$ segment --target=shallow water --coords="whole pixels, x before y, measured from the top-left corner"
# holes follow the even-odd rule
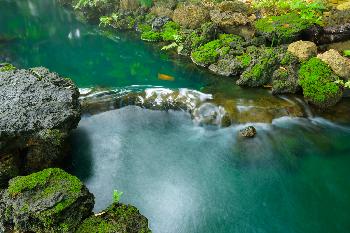
[[[338,125],[320,118],[304,119],[277,118],[272,124],[255,124],[259,135],[250,141],[237,138],[237,131],[245,125],[236,125],[228,128],[204,127],[195,125],[186,112],[152,111],[131,106],[88,117],[84,116],[71,138],[73,152],[71,172],[81,178],[96,197],[95,211],[102,210],[111,203],[114,188],[124,192],[121,201],[135,205],[149,219],[152,230],[157,233],[193,233],[262,232],[325,233],[350,232],[350,180],[348,174],[348,167],[350,163],[350,124]],[[269,95],[268,91],[260,89],[242,89],[234,85],[232,80],[214,76],[180,59],[175,59],[146,43],[141,42],[131,34],[121,33],[107,36],[96,27],[79,22],[70,11],[59,6],[52,0],[0,0],[0,56],[20,67],[44,66],[74,80],[80,87],[107,87],[133,90],[159,86],[170,88],[190,88],[224,96],[228,98],[242,98],[250,100],[258,100]],[[158,73],[174,76],[174,81],[158,80]]]
[[[348,213],[350,206],[350,182],[348,177],[350,128],[335,125],[320,119],[309,120],[303,119],[298,120],[282,119],[276,121],[271,125],[257,124],[258,136],[251,140],[240,140],[235,137],[240,126],[223,129],[210,129],[194,125],[189,116],[182,112],[163,112],[146,110],[135,107],[126,107],[82,119],[78,129],[73,135],[74,153],[73,169],[75,174],[82,178],[91,191],[97,195],[95,211],[103,210],[111,201],[114,188],[123,191],[122,202],[135,204],[148,219],[153,232],[165,233],[192,232],[204,233],[215,232],[219,233],[234,232],[316,232],[347,232],[350,227],[350,217]]]

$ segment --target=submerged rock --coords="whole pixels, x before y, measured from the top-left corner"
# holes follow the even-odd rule
[[[97,232],[112,233],[151,233],[151,231],[148,227],[148,222],[147,218],[140,214],[140,213],[136,207],[130,205],[126,205],[119,203],[114,203],[103,212],[94,216],[92,216],[85,220],[79,228],[76,233],[93,233]]]
[[[249,127],[244,127],[246,128],[242,129],[239,131],[239,135],[242,137],[250,138],[255,137],[257,132],[256,131],[255,127],[251,126],[247,126]]]
[[[299,58],[300,61],[305,61],[317,55],[317,47],[315,43],[308,41],[300,41],[302,40],[295,42],[291,43],[288,47],[288,52]]]
[[[34,232],[38,233],[57,232],[74,232],[82,221],[91,215],[94,203],[94,197],[77,177],[72,176],[60,169],[56,168],[50,168],[27,176],[17,177],[10,180],[8,189],[4,190],[0,196],[0,232]]]
[[[323,54],[319,54],[317,57],[331,67],[334,72],[334,73],[343,78],[349,80],[350,78],[350,59],[343,57],[340,53],[333,49],[331,49]]]
[[[12,172],[6,174],[0,171],[0,187],[6,185],[5,181],[17,175],[23,175],[46,168],[55,166],[60,164],[65,157],[66,141],[68,135],[71,130],[76,127],[80,119],[80,104],[78,100],[79,94],[78,90],[71,80],[63,78],[54,73],[49,72],[46,68],[35,68],[28,70],[16,70],[0,72],[0,141],[0,167]]]

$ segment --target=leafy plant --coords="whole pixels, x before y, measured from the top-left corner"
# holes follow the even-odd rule
[[[123,192],[116,190],[114,190],[113,193],[113,201],[114,203],[118,203],[119,202],[121,197],[123,194]]]
[[[344,56],[350,57],[350,50],[344,50],[343,52]]]

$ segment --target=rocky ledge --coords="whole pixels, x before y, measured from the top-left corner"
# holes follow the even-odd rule
[[[81,110],[79,100],[79,92],[77,88],[71,80],[63,78],[56,74],[44,68],[35,68],[27,70],[22,69],[18,70],[8,66],[0,70],[0,141],[0,187],[6,186],[9,179],[19,175],[23,175],[46,168],[60,165],[66,155],[66,140],[70,131],[76,127],[80,119]]]

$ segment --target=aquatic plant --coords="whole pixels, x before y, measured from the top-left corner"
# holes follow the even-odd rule
[[[325,63],[321,60],[317,58],[312,58],[303,64],[302,65],[299,71],[299,83],[303,89],[303,93],[306,99],[312,103],[320,107],[326,107],[330,106],[334,104],[338,101],[342,94],[339,86],[335,81],[340,79],[332,71],[330,67]]]
[[[162,39],[162,34],[159,32],[154,31],[150,30],[152,31],[146,31],[141,34],[141,39],[147,41],[154,42],[161,41]]]
[[[161,36],[162,34],[162,39],[165,41],[175,41],[176,39],[179,40],[181,36],[179,35],[180,25],[172,21],[169,21],[163,26]]]
[[[16,69],[16,67],[9,63],[2,63],[4,64],[0,64],[0,72],[2,72],[14,70]]]
[[[113,193],[113,201],[114,203],[118,203],[119,202],[121,197],[123,194],[123,192],[116,190],[114,190]]]

